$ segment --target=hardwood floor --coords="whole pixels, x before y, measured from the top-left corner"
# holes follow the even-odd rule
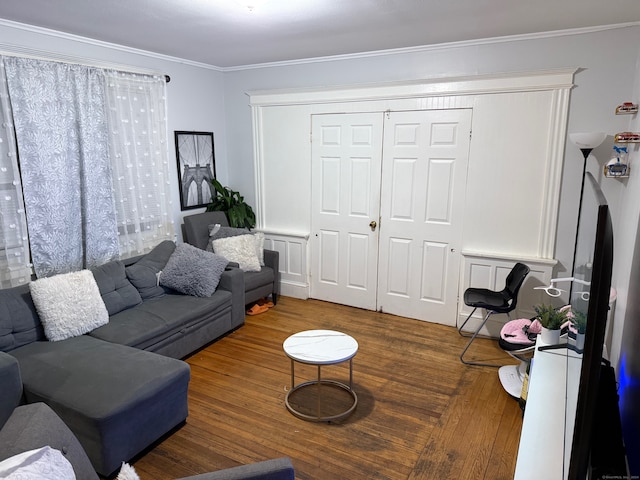
[[[248,317],[244,326],[187,359],[192,371],[189,398],[190,413],[186,424],[134,463],[142,480],[171,479],[281,456],[291,457],[298,479],[479,479],[496,480],[513,478],[522,419],[518,403],[501,388],[495,368],[464,366],[457,358],[466,341],[453,328],[314,300],[300,300],[282,297],[277,306],[264,314]],[[331,329],[346,332],[358,340],[359,350],[353,362],[355,388],[359,401],[357,409],[350,417],[334,424],[306,422],[295,417],[285,409],[284,397],[290,386],[290,361],[283,353],[282,342],[291,334],[308,329]],[[514,362],[491,340],[477,339],[469,353],[474,357],[506,364]],[[323,377],[348,380],[348,362],[340,365],[323,368]],[[314,378],[316,368],[296,365],[296,379]]]

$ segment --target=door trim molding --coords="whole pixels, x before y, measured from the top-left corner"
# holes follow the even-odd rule
[[[491,93],[498,93],[569,89],[573,87],[573,77],[578,68],[570,68],[522,73],[510,73],[444,78],[421,79],[408,81],[374,84],[364,84],[289,90],[263,90],[246,92],[250,98],[250,106],[254,108],[264,106],[301,105],[412,98],[458,95],[477,95]]]

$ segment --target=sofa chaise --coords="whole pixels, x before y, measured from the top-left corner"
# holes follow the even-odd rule
[[[124,262],[114,261],[92,270],[99,299],[108,312],[108,322],[85,333],[51,342],[41,318],[44,313],[31,284],[0,290],[0,352],[17,359],[21,376],[21,402],[27,404],[46,403],[72,431],[97,472],[105,476],[112,474],[122,462],[130,459],[186,420],[188,414],[187,393],[190,376],[189,365],[180,359],[244,323],[244,285],[242,272],[235,268],[221,271],[216,291],[209,296],[186,295],[162,285],[163,271],[167,272],[169,260],[175,258],[174,252],[185,250],[171,242],[162,242],[150,253]],[[82,302],[65,306],[80,310]],[[2,385],[2,402],[6,395]]]
[[[5,353],[0,352],[0,415],[0,462],[21,453],[48,446],[61,452],[63,456],[71,465],[77,480],[98,480],[98,476],[84,450],[72,432],[52,409],[44,403],[20,405],[23,391],[18,362],[15,358]],[[294,470],[289,458],[279,458],[184,478],[181,480],[294,480]]]
[[[279,251],[264,249],[264,263],[259,271],[244,271],[245,293],[245,304],[253,303],[263,298],[271,296],[273,303],[276,304],[279,291]],[[184,241],[200,249],[206,250],[210,240],[210,226],[217,224],[227,228],[229,224],[224,212],[215,211],[188,215],[183,218],[183,231]]]

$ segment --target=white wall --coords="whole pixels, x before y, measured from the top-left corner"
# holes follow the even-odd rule
[[[618,222],[614,224],[615,243],[614,260],[613,286],[617,291],[617,299],[613,317],[610,358],[618,373],[620,359],[625,353],[621,348],[626,348],[628,361],[638,363],[637,345],[632,345],[630,341],[623,342],[624,321],[628,316],[630,321],[638,321],[637,314],[639,308],[635,305],[640,300],[639,296],[640,292],[628,290],[631,282],[637,285],[639,272],[632,271],[632,260],[637,243],[638,228],[640,219],[640,153],[637,145],[629,145],[630,149],[631,175],[627,180],[614,180],[619,186],[620,201],[616,215]],[[634,65],[636,72],[633,92],[628,99],[636,102],[640,101],[640,55]],[[633,116],[626,116],[627,126],[624,131],[640,131],[640,119],[637,114]],[[629,312],[634,312],[635,317],[630,316]],[[629,332],[639,330],[630,328]],[[636,257],[640,252],[635,252]]]
[[[225,93],[229,149],[229,182],[244,192],[249,202],[254,202],[253,154],[251,120],[246,92],[275,89],[283,90],[334,85],[362,84],[428,78],[449,77],[507,72],[525,72],[571,67],[579,68],[569,104],[568,132],[604,131],[610,135],[602,145],[594,150],[588,161],[588,168],[599,180],[611,207],[616,243],[613,285],[618,291],[619,299],[615,313],[611,354],[614,365],[618,362],[630,272],[630,260],[640,213],[640,164],[633,166],[640,154],[632,148],[632,177],[628,180],[602,179],[602,167],[610,158],[614,134],[621,131],[640,131],[640,120],[614,114],[615,106],[625,101],[640,101],[640,88],[636,81],[640,74],[636,61],[639,57],[640,27],[625,27],[618,29],[599,31],[471,45],[428,49],[418,52],[265,67],[247,70],[225,72]],[[571,271],[583,160],[581,152],[567,140],[561,190],[555,258],[559,261],[554,276],[564,276]],[[283,188],[281,205],[293,203]],[[270,229],[291,229],[292,225],[265,225]],[[525,152],[513,151],[514,159]]]
[[[225,94],[229,149],[229,182],[244,193],[250,202],[254,202],[253,153],[250,111],[246,92],[273,89],[291,89],[335,85],[359,84],[506,72],[520,72],[572,67],[582,68],[575,76],[576,85],[571,94],[568,131],[607,131],[610,135],[627,128],[628,119],[613,115],[615,106],[631,97],[635,72],[635,61],[640,43],[640,27],[628,27],[619,29],[571,35],[432,49],[417,52],[286,65],[225,72]],[[572,145],[567,146],[563,173],[556,256],[559,261],[558,276],[571,270],[582,166],[582,153]],[[617,206],[621,187],[614,181],[607,181],[603,187],[610,202]],[[603,163],[609,159],[610,143],[592,152]],[[273,230],[284,226],[266,225]],[[513,151],[514,159],[523,152]],[[283,203],[292,199],[283,198]]]
[[[171,80],[167,87],[169,159],[170,163],[169,168],[176,233],[181,239],[180,226],[182,216],[193,211],[181,212],[173,131],[180,130],[214,132],[215,151],[218,178],[226,182],[228,175],[226,156],[226,125],[224,109],[223,73],[217,69],[166,57],[92,41],[78,37],[72,37],[33,27],[0,21],[0,52],[21,52],[32,55],[39,52],[39,56],[61,59],[66,58],[70,61],[83,61],[131,66],[135,69],[148,69],[169,75]]]

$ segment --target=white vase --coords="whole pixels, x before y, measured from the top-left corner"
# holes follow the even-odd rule
[[[584,348],[585,334],[583,333],[576,333],[575,345],[578,350],[583,350]]]
[[[554,345],[560,343],[560,336],[561,330],[559,329],[555,330],[551,330],[544,327],[541,327],[541,343],[548,345]]]

